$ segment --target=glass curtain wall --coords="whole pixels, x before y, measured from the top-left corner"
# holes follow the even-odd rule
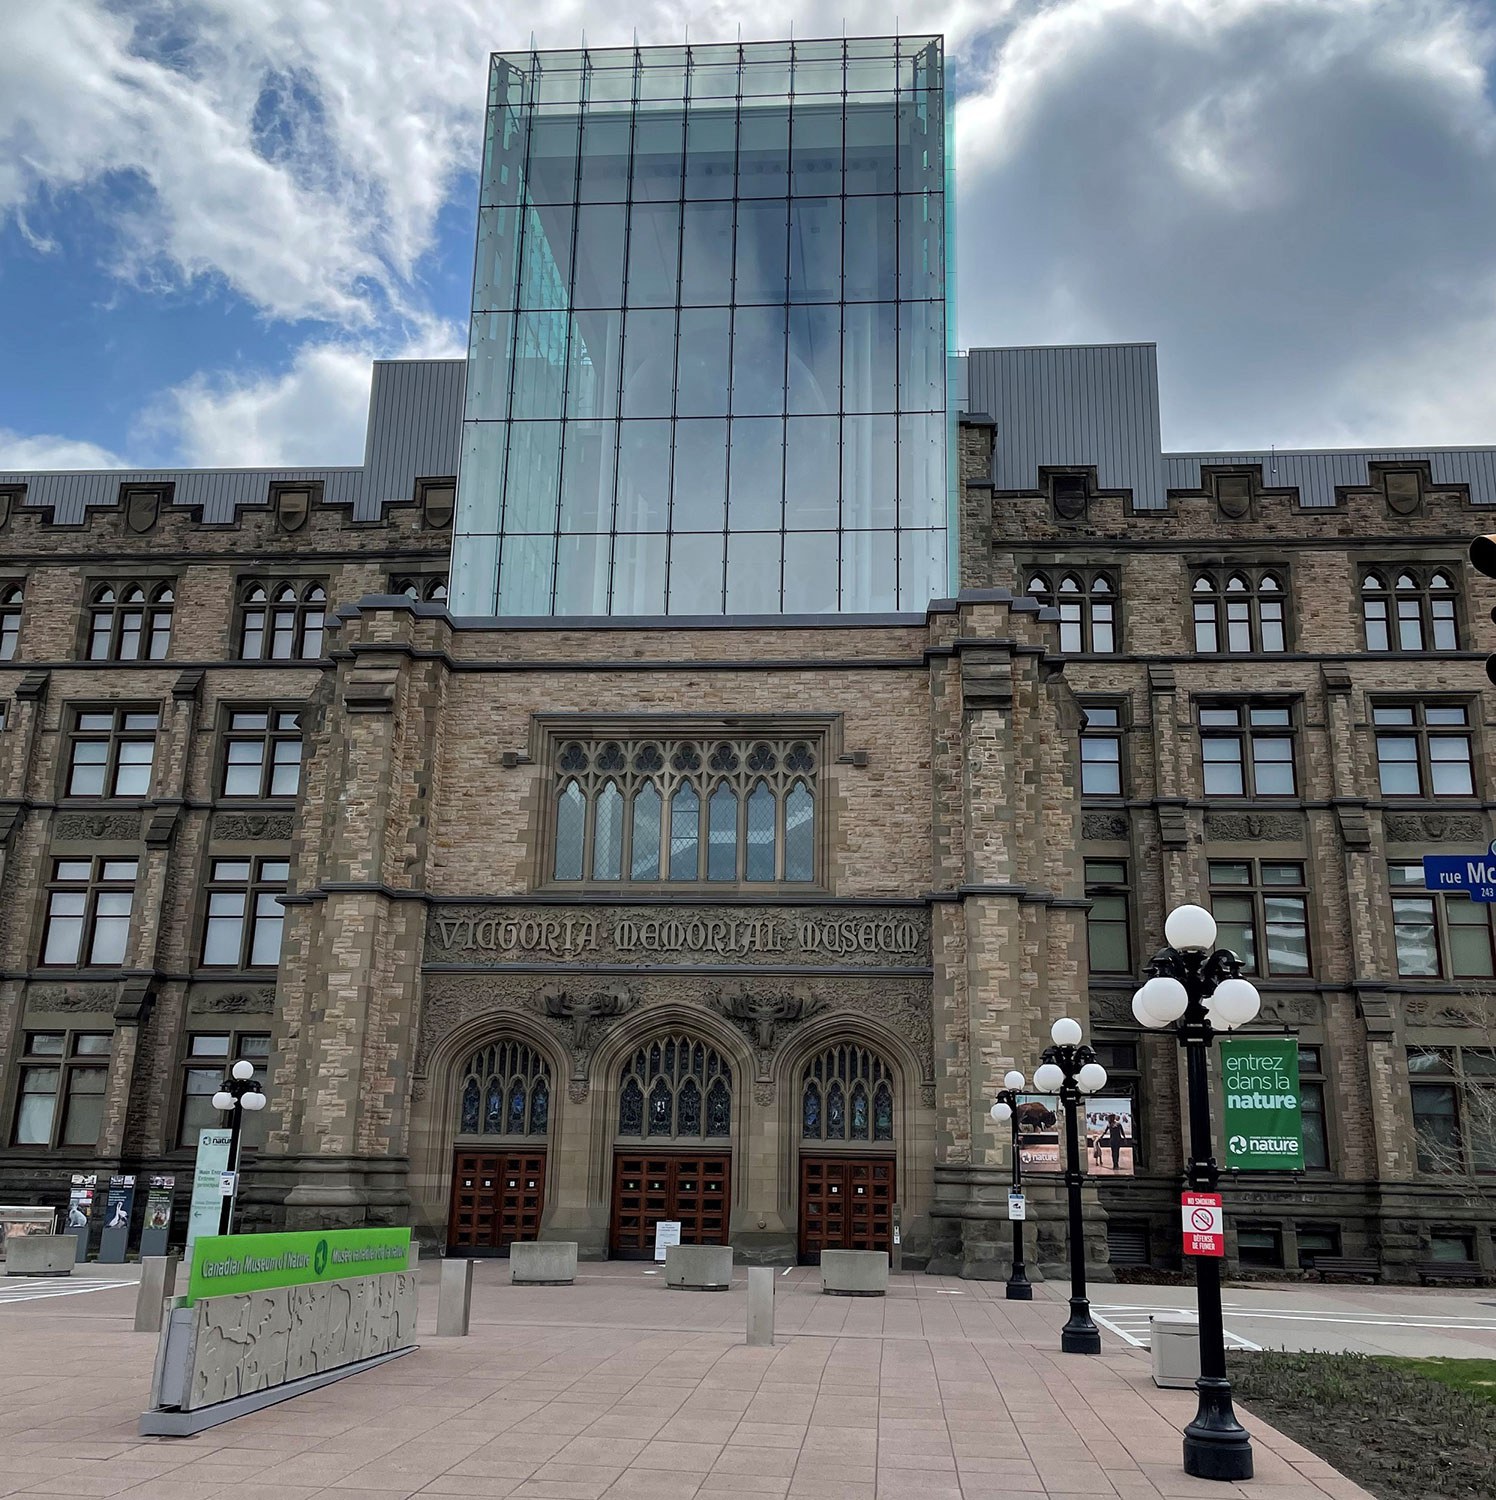
[[[920,610],[947,590],[945,120],[941,39],[909,38],[495,55],[492,62],[453,571],[454,611],[515,616],[648,616]]]

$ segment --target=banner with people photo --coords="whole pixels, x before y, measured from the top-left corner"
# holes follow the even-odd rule
[[[1085,1098],[1082,1103],[1085,1131],[1082,1159],[1083,1170],[1093,1175],[1132,1176],[1135,1171],[1134,1105],[1131,1097],[1096,1096]]]

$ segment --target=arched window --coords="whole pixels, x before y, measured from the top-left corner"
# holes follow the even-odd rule
[[[445,574],[399,575],[391,579],[391,593],[403,595],[414,601],[446,603],[448,596],[448,580]]]
[[[642,1046],[623,1065],[620,1072],[618,1135],[635,1139],[722,1139],[731,1135],[732,1076],[730,1066],[715,1048],[687,1034],[676,1033]]]
[[[487,1044],[468,1059],[460,1092],[459,1133],[524,1137],[545,1136],[548,1130],[550,1097],[549,1069],[536,1049],[514,1039]]]
[[[1191,585],[1196,652],[1241,654],[1280,653],[1286,650],[1286,591],[1282,575],[1278,571],[1246,569],[1228,573],[1199,571],[1194,577]]]
[[[1362,578],[1362,611],[1368,651],[1452,651],[1459,648],[1454,581],[1450,571],[1435,568],[1425,576],[1419,569],[1399,570],[1389,590],[1384,573],[1369,571]]]
[[[24,599],[24,584],[11,584],[0,587],[0,661],[12,660],[17,654]]]
[[[239,635],[241,660],[316,660],[322,655],[327,596],[323,582],[299,580],[269,582],[249,579],[240,588],[241,611]]]
[[[101,584],[94,590],[91,601],[86,659],[128,661],[165,659],[169,645],[175,596],[169,583],[160,583],[147,586],[132,582],[121,584]]]
[[[878,1054],[858,1043],[840,1043],[831,1045],[807,1064],[802,1076],[801,1140],[828,1143],[892,1142],[894,1135],[893,1087],[891,1070]]]
[[[1044,605],[1057,608],[1060,616],[1060,649],[1066,653],[1112,654],[1117,650],[1116,586],[1111,575],[1102,572],[1084,573],[1072,571],[1059,575],[1057,588],[1051,586],[1051,575],[1041,572],[1030,575],[1028,593]]]
[[[813,740],[570,740],[558,742],[554,752],[555,822],[553,840],[553,878],[559,882],[588,880],[612,883],[740,883],[811,882],[817,877],[817,775],[822,747]]]

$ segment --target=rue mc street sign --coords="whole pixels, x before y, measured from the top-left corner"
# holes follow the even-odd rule
[[[1425,855],[1422,860],[1425,886],[1432,891],[1460,891],[1466,893],[1472,901],[1489,903],[1496,902],[1496,841],[1485,854],[1445,855]]]

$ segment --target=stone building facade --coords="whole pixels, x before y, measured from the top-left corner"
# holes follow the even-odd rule
[[[1490,840],[1482,667],[1472,629],[1495,600],[1461,560],[1480,515],[1424,461],[1371,462],[1330,508],[1314,509],[1248,464],[1203,465],[1201,487],[1146,509],[1085,463],[1041,466],[1030,489],[999,489],[992,422],[962,423],[962,592],[919,615],[582,621],[454,619],[444,604],[451,469],[416,470],[360,514],[292,475],[265,476],[259,501],[207,522],[166,483],[121,475],[113,502],[61,520],[42,505],[43,477],[0,490],[0,882],[0,1202],[65,1202],[72,1171],[177,1175],[179,1236],[196,1129],[214,1122],[206,1096],[236,1054],[261,1064],[270,1099],[241,1198],[245,1226],[399,1222],[450,1253],[499,1253],[516,1237],[575,1238],[588,1256],[649,1254],[657,1218],[780,1264],[843,1243],[899,1246],[907,1264],[977,1277],[1007,1274],[1007,1147],[987,1111],[1004,1070],[1034,1067],[1053,1018],[1079,1014],[1133,1111],[1136,1172],[1088,1187],[1091,1261],[1176,1263],[1180,1066],[1167,1039],[1138,1034],[1128,1000],[1170,905],[1200,899],[1255,961],[1267,1023],[1300,1039],[1315,1156],[1304,1172],[1227,1183],[1232,1253],[1243,1268],[1303,1268],[1316,1253],[1374,1253],[1399,1278],[1434,1260],[1496,1268],[1478,1105],[1489,1058],[1490,916],[1425,893],[1410,873],[1425,850],[1479,848]],[[1038,1265],[1058,1267],[1064,1244],[1054,1178],[1030,1184]]]

